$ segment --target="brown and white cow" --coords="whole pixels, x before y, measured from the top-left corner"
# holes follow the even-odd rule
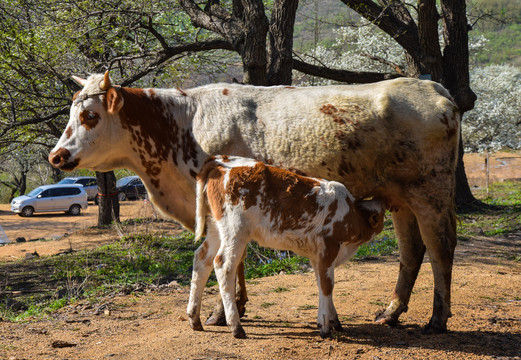
[[[215,84],[182,91],[174,89],[140,89],[112,86],[108,75],[92,75],[87,80],[76,78],[84,87],[74,98],[67,127],[48,159],[55,167],[67,170],[85,168],[102,171],[125,167],[136,172],[143,180],[155,206],[190,229],[195,225],[195,177],[208,155],[221,154],[249,157],[289,169],[296,169],[310,176],[329,179],[345,184],[356,198],[376,197],[385,199],[393,211],[393,220],[400,245],[400,271],[391,304],[377,320],[383,323],[394,323],[406,308],[426,250],[429,255],[434,275],[434,300],[432,317],[426,328],[426,332],[444,332],[450,311],[450,288],[453,258],[456,241],[454,203],[454,173],[459,137],[459,112],[447,91],[435,82],[404,78],[363,85],[291,88],[287,87],[259,87],[234,84]],[[243,291],[242,302],[247,299]]]
[[[355,252],[357,248],[382,230],[386,203],[380,200],[355,200],[344,185],[337,182],[307,177],[251,159],[239,157],[218,156],[205,164],[197,177],[196,206],[196,240],[201,238],[205,229],[206,217],[209,209],[208,232],[217,232],[218,236],[211,236],[195,254],[194,259],[193,278],[187,312],[193,329],[202,330],[200,319],[201,297],[213,264],[219,284],[227,321],[235,337],[242,338],[247,337],[239,321],[239,313],[235,300],[235,287],[236,271],[249,240],[255,240],[262,246],[283,250],[290,250],[309,259],[315,272],[319,291],[318,323],[321,337],[329,336],[332,328],[342,330],[332,298],[334,283],[334,268],[346,262]]]

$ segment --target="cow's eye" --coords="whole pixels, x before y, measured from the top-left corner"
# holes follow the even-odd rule
[[[92,129],[93,128],[98,124],[99,120],[99,116],[96,112],[84,110],[80,114],[80,123],[88,130]]]

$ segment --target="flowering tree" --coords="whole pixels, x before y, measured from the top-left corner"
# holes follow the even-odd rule
[[[409,72],[405,54],[402,47],[390,36],[363,17],[357,25],[341,27],[335,30],[335,40],[333,44],[327,46],[319,45],[298,56],[310,63],[331,68],[372,72],[395,73],[403,76]],[[482,35],[469,35],[469,55],[472,56],[486,47],[487,39]],[[337,82],[322,78],[313,78],[303,73],[295,72],[294,76],[295,80],[309,84],[330,84]],[[439,35],[439,43],[443,48],[443,36],[440,28]]]
[[[521,69],[508,65],[489,65],[491,66],[476,68],[471,71],[471,85],[478,97],[474,109],[466,113],[462,126],[464,146],[467,151],[495,151],[507,148],[517,150],[521,149]]]

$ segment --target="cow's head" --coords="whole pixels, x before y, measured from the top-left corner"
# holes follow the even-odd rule
[[[113,156],[114,148],[124,140],[124,133],[121,128],[121,124],[118,120],[118,112],[123,105],[123,99],[118,93],[119,88],[112,85],[107,71],[104,75],[92,75],[85,80],[78,77],[72,78],[84,88],[74,95],[70,113],[70,119],[64,132],[56,145],[49,155],[49,162],[55,167],[65,171],[71,171],[77,168],[83,168],[101,171],[107,171],[119,167],[117,159]]]

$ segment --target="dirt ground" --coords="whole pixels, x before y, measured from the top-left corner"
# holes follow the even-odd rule
[[[331,339],[321,339],[316,324],[318,297],[314,274],[281,275],[248,281],[249,300],[246,315],[242,322],[248,337],[244,340],[233,339],[226,327],[205,327],[204,333],[190,330],[185,313],[189,289],[174,283],[154,291],[110,298],[98,304],[81,303],[62,309],[50,319],[20,323],[0,322],[0,359],[301,359],[521,359],[521,262],[508,259],[508,254],[519,254],[521,234],[511,234],[502,238],[477,237],[462,242],[457,246],[453,278],[452,317],[448,322],[449,333],[441,335],[422,335],[421,328],[428,321],[432,307],[433,283],[430,265],[427,258],[420,271],[407,312],[402,315],[400,324],[395,328],[374,324],[374,315],[388,304],[400,264],[396,256],[375,260],[353,261],[337,269],[334,301],[345,331],[335,333]],[[52,241],[15,244],[0,247],[0,260],[15,259],[35,250],[41,255],[58,253],[69,248],[93,247],[118,237],[117,231],[103,232],[87,228],[95,222],[96,206],[91,206],[92,214],[76,218],[65,216],[47,215],[26,219],[0,211],[0,223],[9,237],[23,236],[30,239],[69,232],[69,236]],[[491,160],[491,172],[507,168],[495,181],[505,178],[521,178],[520,158],[505,159],[501,155],[499,160]],[[142,202],[129,202],[122,206],[122,217],[143,217],[152,210]],[[480,185],[483,175],[479,176],[482,157],[466,161],[470,185]],[[203,318],[209,314],[218,296],[217,287],[207,288],[203,302]],[[160,223],[159,231],[172,232],[180,231],[174,224]]]
[[[90,202],[88,208],[78,216],[72,216],[61,213],[35,213],[32,217],[26,218],[11,212],[8,204],[0,204],[0,224],[11,243],[0,247],[0,261],[5,261],[17,259],[35,251],[41,256],[57,254],[71,249],[78,250],[91,248],[115,241],[121,235],[116,231],[109,231],[90,228],[97,225],[98,207]],[[126,201],[120,203],[120,221],[131,219],[161,217],[155,213],[153,207],[149,202],[139,200],[137,201]],[[161,223],[159,231],[167,231],[179,229],[178,225],[168,223]],[[26,242],[16,243],[18,237],[26,238]],[[51,241],[36,241],[43,238]]]

